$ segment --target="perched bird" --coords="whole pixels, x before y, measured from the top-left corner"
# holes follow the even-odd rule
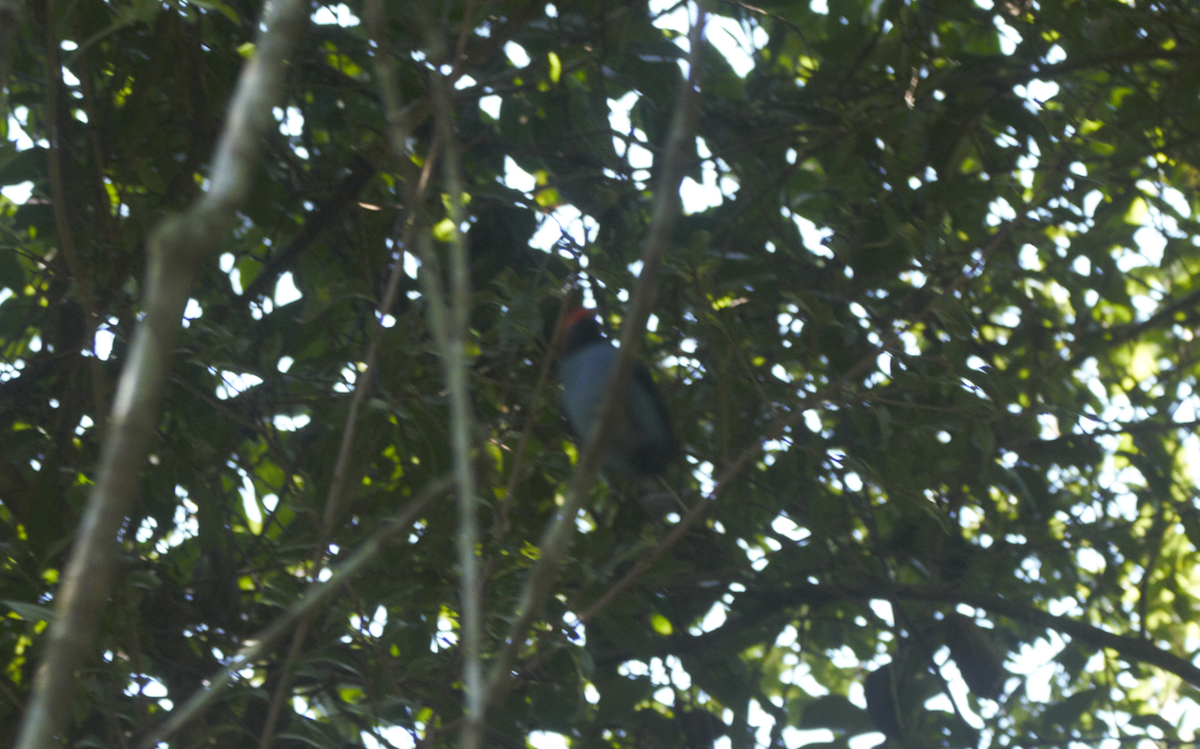
[[[590,439],[601,411],[605,388],[618,359],[618,350],[602,333],[592,311],[580,307],[568,314],[560,325],[557,337],[562,348],[559,364],[560,408],[573,438],[582,444]],[[645,480],[661,476],[675,456],[677,447],[666,407],[646,367],[638,362],[627,384],[622,412],[619,416],[604,459],[605,470],[612,476],[624,479]]]

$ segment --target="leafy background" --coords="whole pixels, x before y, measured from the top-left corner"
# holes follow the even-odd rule
[[[645,345],[688,456],[667,482],[687,507],[709,503],[678,543],[663,543],[683,512],[651,513],[616,483],[596,485],[546,610],[520,651],[511,686],[487,716],[488,746],[636,747],[893,746],[1165,745],[1191,741],[1197,717],[1196,466],[1197,187],[1200,159],[1200,18],[1185,0],[770,2],[712,4],[684,208],[672,237]],[[121,539],[121,562],[94,656],[80,675],[65,741],[74,746],[133,746],[300,597],[329,555],[335,565],[453,464],[446,386],[419,276],[433,272],[400,242],[402,222],[418,214],[442,249],[450,202],[440,181],[415,205],[411,171],[389,160],[375,55],[395,64],[416,166],[434,153],[432,40],[462,53],[447,67],[463,164],[472,284],[469,349],[483,543],[485,653],[496,654],[575,459],[543,373],[564,291],[570,284],[619,332],[653,206],[665,137],[687,70],[686,4],[498,1],[390,4],[376,44],[359,3],[321,7],[287,73],[288,91],[249,202],[192,291],[150,463]],[[237,74],[252,51],[260,2],[29,2],[18,19],[0,158],[2,199],[0,421],[0,727],[12,734],[22,717],[67,551],[92,484],[113,389],[140,313],[146,238],[156,224],[200,196]],[[208,713],[171,738],[172,746],[429,746],[454,744],[463,712],[455,503],[445,496],[312,621],[295,652],[279,646],[248,667]],[[321,531],[343,427],[391,266],[405,270],[355,437],[348,498],[332,538]]]

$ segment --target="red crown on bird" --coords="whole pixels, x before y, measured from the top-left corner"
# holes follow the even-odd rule
[[[563,316],[557,328],[555,335],[555,342],[561,344],[565,339],[568,333],[574,325],[582,320],[593,318],[596,312],[596,309],[579,307],[572,310]]]

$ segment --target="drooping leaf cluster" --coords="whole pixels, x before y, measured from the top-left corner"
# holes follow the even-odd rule
[[[489,746],[525,746],[532,731],[561,733],[576,747],[838,746],[874,730],[897,746],[1014,746],[1135,737],[1189,739],[1197,643],[1196,378],[1200,84],[1200,18],[1186,2],[981,0],[718,4],[710,20],[689,176],[724,195],[677,222],[645,347],[688,457],[668,478],[679,512],[653,514],[617,481],[596,486],[556,588],[487,722]],[[466,188],[473,295],[470,323],[486,652],[496,653],[576,458],[542,374],[566,288],[584,289],[615,333],[634,280],[687,50],[663,3],[387,2],[383,35],[373,41],[360,3],[322,7],[289,71],[288,103],[240,222],[193,290],[150,463],[121,540],[122,562],[95,655],[79,679],[70,745],[132,746],[301,596],[324,553],[335,566],[452,463],[446,386],[418,274],[435,273],[400,241],[407,220],[445,246],[448,205],[439,164],[423,205],[388,147],[375,55],[396,62],[416,171],[440,153],[431,100],[433,76],[450,78]],[[22,717],[62,568],[92,484],[115,384],[139,315],[146,235],[201,194],[236,76],[253,50],[261,2],[27,2],[12,64],[0,186],[31,185],[28,200],[0,204],[0,600],[0,724],[11,734]],[[453,745],[463,716],[455,503],[445,497],[312,622],[294,659],[284,644],[245,672],[211,711],[171,739],[172,746],[256,746],[282,684],[279,746]],[[392,266],[406,268],[344,474],[334,471],[351,398]],[[708,503],[702,518],[634,578],[627,577],[696,503]],[[715,42],[737,28],[749,43],[749,72],[736,70]],[[333,536],[321,533],[332,484],[346,481]],[[610,116],[633,101],[626,129]]]

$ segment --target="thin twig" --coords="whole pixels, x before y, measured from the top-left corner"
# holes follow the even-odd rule
[[[478,518],[478,501],[472,455],[473,417],[469,394],[468,363],[466,352],[469,337],[470,293],[469,268],[464,237],[460,228],[464,219],[461,162],[452,122],[448,83],[435,73],[435,119],[444,142],[443,161],[444,177],[450,197],[450,219],[453,225],[450,244],[451,305],[448,311],[448,335],[440,344],[450,399],[452,441],[459,496],[459,530],[457,540],[463,620],[461,632],[466,693],[467,720],[464,729],[463,749],[475,749],[482,745],[483,725],[485,705],[482,670],[482,610],[480,564],[476,547],[479,539]]]
[[[102,416],[107,413],[105,386],[99,358],[95,355],[95,335],[98,318],[90,269],[85,267],[79,256],[69,216],[77,213],[68,204],[66,184],[62,168],[62,151],[65,141],[59,126],[59,96],[62,89],[62,67],[58,58],[59,40],[57,34],[57,4],[55,0],[48,0],[45,12],[47,16],[45,54],[46,58],[45,115],[48,140],[47,159],[58,246],[61,250],[72,280],[78,291],[79,299],[85,315],[84,338],[86,349],[90,354],[87,364],[95,413],[102,417],[97,419],[99,431],[102,440],[106,426]]]
[[[239,673],[264,656],[297,621],[310,621],[313,614],[328,604],[332,596],[348,584],[387,547],[389,542],[409,527],[433,501],[454,486],[454,480],[446,475],[425,485],[404,509],[377,529],[343,564],[336,567],[326,581],[312,584],[305,595],[263,631],[248,640],[251,644],[241,649],[224,669],[209,681],[208,686],[192,695],[187,702],[171,712],[169,719],[138,744],[138,749],[151,749],[200,715],[218,699]]]
[[[356,438],[360,411],[369,394],[385,329],[383,321],[396,302],[403,273],[403,262],[395,256],[384,295],[377,308],[375,322],[362,368],[357,377],[343,432],[330,486],[326,499],[320,540],[315,552],[315,562],[311,574],[314,579],[321,573],[327,556],[329,543],[343,514],[345,487],[353,484],[348,475]],[[274,691],[260,738],[260,749],[266,749],[270,746],[283,706],[290,691],[290,679],[293,667],[300,654],[311,624],[311,616],[301,622],[295,632],[283,667],[281,680]],[[399,245],[407,247],[412,240],[413,224],[407,221],[403,227]],[[428,181],[420,183],[418,199],[422,198]],[[407,131],[398,135],[402,142],[407,138]]]
[[[283,705],[290,693],[291,677],[295,664],[298,659],[311,625],[311,615],[316,612],[309,611],[298,624],[290,642],[288,650],[282,664],[280,677],[269,703],[267,714],[259,740],[259,749],[266,749],[270,746],[283,709]],[[313,570],[319,571],[323,566],[324,554],[319,554]]]
[[[581,622],[587,622],[598,614],[670,548],[715,505],[715,500],[721,496],[740,472],[762,449],[767,442],[781,438],[789,427],[803,418],[806,411],[828,400],[848,382],[864,373],[877,362],[879,356],[890,353],[899,343],[902,335],[910,330],[932,312],[939,300],[935,299],[907,325],[889,331],[881,343],[822,389],[806,396],[789,411],[780,415],[762,437],[742,451],[736,459],[724,469],[711,494],[697,502],[663,540],[647,553],[615,584],[578,617]],[[1005,242],[1022,219],[1018,218],[1002,227],[980,250],[978,261],[961,274],[944,292],[948,295],[978,273],[991,254]]]
[[[701,54],[705,14],[701,10],[690,32],[689,77],[682,87],[674,111],[652,218],[643,253],[643,267],[631,299],[628,316],[622,328],[621,345],[613,373],[606,386],[601,414],[571,479],[565,502],[541,539],[539,560],[530,572],[520,599],[517,617],[511,625],[489,675],[488,688],[489,702],[494,702],[505,690],[511,678],[512,665],[551,589],[576,528],[575,519],[595,479],[606,443],[611,437],[623,399],[624,387],[635,366],[654,298],[657,277],[679,210],[679,190],[683,175],[684,148],[693,138],[697,104],[697,88],[702,67]]]
[[[478,543],[478,502],[472,452],[473,417],[469,392],[468,346],[470,306],[470,275],[465,239],[460,229],[465,219],[464,190],[460,152],[455,129],[450,79],[437,71],[430,73],[436,134],[433,152],[440,142],[445,190],[449,193],[450,251],[449,300],[442,286],[442,273],[428,231],[419,220],[423,204],[423,195],[434,159],[430,155],[419,181],[421,191],[410,203],[409,227],[422,226],[416,237],[416,246],[425,266],[419,276],[426,293],[430,322],[441,356],[450,402],[452,448],[459,494],[457,546],[460,578],[461,634],[466,712],[461,743],[464,749],[476,749],[482,745],[486,705],[482,678],[482,592]],[[394,65],[383,48],[383,9],[379,0],[368,2],[369,21],[377,47],[376,62],[394,162],[402,164],[407,160],[407,138],[401,127],[405,119]],[[420,7],[432,61],[444,63],[447,52],[445,42],[424,4]],[[405,249],[412,247],[411,239],[405,243]]]
[[[443,179],[448,198],[450,233],[449,307],[434,303],[428,306],[440,349],[449,394],[452,444],[458,487],[458,527],[457,542],[462,618],[460,636],[466,709],[460,745],[463,749],[478,749],[483,744],[486,704],[483,676],[481,564],[477,550],[479,541],[478,514],[479,506],[472,455],[473,416],[469,392],[469,371],[466,350],[469,340],[469,320],[471,307],[469,266],[465,238],[461,230],[465,218],[464,185],[459,144],[455,131],[451,84],[445,75],[436,71],[430,73],[436,129],[443,146]],[[448,63],[445,41],[424,12],[430,56],[436,63]],[[433,254],[428,237],[422,236],[421,243],[427,256]],[[426,272],[427,285],[440,285],[440,278]]]
[[[7,98],[4,93],[7,89],[13,51],[13,41],[20,24],[20,16],[24,0],[0,0],[0,115],[7,119]]]
[[[552,340],[543,360],[529,405],[525,412],[522,430],[515,452],[514,462],[506,486],[503,500],[498,512],[498,520],[493,532],[493,540],[499,541],[509,530],[508,516],[515,498],[515,491],[524,470],[524,460],[528,443],[536,418],[543,388],[549,379],[550,370],[557,356],[557,342]],[[561,299],[558,319],[562,319],[568,306],[569,296],[565,294]]]

